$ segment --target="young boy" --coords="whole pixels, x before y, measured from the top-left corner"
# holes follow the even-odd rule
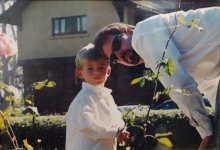
[[[121,113],[119,112],[111,94],[111,90],[103,86],[111,71],[108,63],[108,59],[104,55],[97,52],[94,48],[94,44],[89,44],[79,51],[75,59],[76,67],[75,75],[83,81],[81,90],[75,98],[71,104],[66,115],[66,122],[67,126],[66,133],[66,150],[116,150],[117,145],[116,138],[117,137],[119,142],[127,139],[129,133],[125,131],[119,132],[124,126]]]

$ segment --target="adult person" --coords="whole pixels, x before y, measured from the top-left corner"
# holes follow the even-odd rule
[[[190,120],[190,123],[196,128],[202,139],[199,148],[201,150],[205,149],[207,146],[213,133],[212,125],[207,113],[204,108],[202,101],[202,93],[210,100],[213,106],[215,100],[215,96],[217,91],[217,85],[220,78],[220,33],[219,29],[220,23],[220,7],[212,7],[208,8],[202,8],[195,10],[191,10],[186,12],[182,11],[166,14],[162,14],[151,17],[138,23],[135,27],[127,24],[119,23],[113,23],[102,28],[97,34],[94,42],[96,46],[96,49],[101,49],[110,60],[129,66],[134,66],[144,62],[146,66],[151,68],[157,74],[156,62],[161,59],[163,51],[167,42],[175,27],[179,26],[169,42],[165,56],[165,58],[171,57],[174,59],[175,71],[172,77],[169,77],[166,73],[161,70],[161,75],[160,80],[165,87],[172,85],[174,90],[170,92],[170,97],[176,102],[179,107],[187,116]],[[189,22],[194,19],[200,19],[199,25],[203,27],[204,31],[200,32],[193,28],[188,28],[177,21],[177,17],[182,17]],[[175,92],[175,89],[186,89],[190,94],[184,94],[180,92]]]

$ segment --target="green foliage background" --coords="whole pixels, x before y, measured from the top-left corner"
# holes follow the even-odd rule
[[[36,126],[34,129],[33,126],[32,117],[21,117],[11,118],[11,124],[14,130],[16,136],[18,140],[19,145],[22,145],[22,140],[27,138],[29,142],[33,147],[35,142],[33,142],[34,137],[42,140],[42,144],[43,150],[53,150],[56,148],[59,150],[64,150],[65,144],[65,137],[66,131],[65,116],[41,116],[37,117],[35,122]],[[174,145],[174,149],[197,149],[201,139],[197,132],[195,128],[189,125],[189,122],[186,116],[179,110],[152,110],[150,114],[151,121],[154,125],[156,132],[161,133],[172,132],[173,134],[170,139]],[[8,137],[5,133],[0,135],[1,143],[4,150],[4,147],[12,146]],[[211,119],[213,116],[213,111],[210,109],[208,109]],[[137,117],[136,120],[140,119],[140,124],[142,119]]]

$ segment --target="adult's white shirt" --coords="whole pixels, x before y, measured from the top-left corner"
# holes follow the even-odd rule
[[[116,135],[119,128],[124,128],[124,123],[122,119],[122,115],[118,109],[113,99],[111,94],[111,90],[102,86],[94,86],[85,82],[83,82],[81,91],[80,91],[71,104],[66,115],[66,126],[67,124],[66,133],[66,150],[116,150],[117,143],[116,142]]]
[[[215,101],[217,86],[220,76],[220,29],[219,31],[220,23],[220,7],[213,7],[209,8],[204,8],[185,12],[181,11],[168,14],[163,14],[151,17],[137,24],[133,33],[132,40],[132,46],[144,60],[146,67],[150,67],[157,74],[156,66],[156,62],[161,59],[163,51],[168,40],[176,25],[176,19],[179,17],[184,17],[190,24],[193,19],[198,19],[200,20],[199,24],[205,29],[201,32],[194,28],[188,28],[177,21],[177,29],[170,41],[166,53],[165,58],[174,58],[175,68],[174,76],[170,77],[163,71],[160,80],[165,87],[172,85],[174,89],[187,89],[192,95],[188,95],[172,91],[170,95],[171,97],[189,118],[192,125],[195,126],[201,137],[203,138],[212,134],[212,129],[211,124],[202,102],[202,96],[200,92],[204,94],[211,102],[214,106]]]

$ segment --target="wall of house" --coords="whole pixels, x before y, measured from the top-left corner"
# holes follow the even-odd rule
[[[87,43],[92,41],[96,32],[102,27],[108,24],[120,20],[111,1],[34,1],[25,9],[22,15],[22,30],[18,32],[18,40],[19,56],[19,60],[31,59],[60,57],[73,56],[75,55],[77,51],[87,44]],[[79,15],[86,15],[88,20],[88,34],[73,35],[53,37],[52,34],[52,18],[70,16],[76,16]]]
[[[22,30],[18,32],[19,62],[23,66],[24,74],[24,79],[25,95],[30,93],[32,83],[41,81],[47,79],[54,81],[56,84],[56,88],[45,88],[39,91],[34,91],[34,97],[35,105],[38,109],[39,113],[43,115],[50,113],[61,113],[66,112],[73,99],[81,88],[81,81],[77,82],[74,72],[75,68],[74,61],[74,56],[78,50],[89,42],[93,40],[96,32],[102,27],[108,24],[120,20],[111,1],[34,1],[25,9],[22,15]],[[126,67],[119,64],[112,67],[112,72],[105,85],[113,90],[112,94],[115,100],[116,104],[120,105],[137,104],[150,104],[152,99],[154,84],[148,82],[142,89],[139,85],[131,86],[130,84],[132,79],[141,76],[145,67],[142,65],[135,67]],[[80,35],[52,37],[52,18],[71,16],[76,16],[78,15],[87,15],[88,23],[88,33]],[[129,7],[124,14],[127,23],[134,24],[135,13]]]

